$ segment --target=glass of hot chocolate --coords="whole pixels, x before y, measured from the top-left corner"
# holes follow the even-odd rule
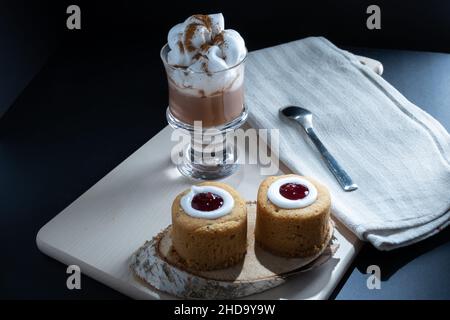
[[[177,165],[179,170],[183,175],[200,179],[216,179],[225,177],[233,173],[237,169],[236,148],[233,142],[228,138],[233,131],[244,124],[248,115],[244,102],[244,68],[247,52],[244,41],[237,31],[229,29],[224,30],[224,20],[222,14],[195,15],[188,18],[185,22],[178,24],[171,29],[168,35],[168,43],[161,49],[161,58],[164,64],[168,80],[169,104],[167,111],[167,118],[169,123],[173,128],[182,130],[190,136],[190,143],[185,146],[183,155]]]

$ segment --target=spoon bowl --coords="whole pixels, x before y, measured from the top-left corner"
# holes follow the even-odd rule
[[[304,108],[296,106],[286,106],[288,107],[281,108],[279,111],[282,115],[292,120],[294,120],[298,122],[305,128],[312,128],[313,125],[312,122],[313,115],[310,111]]]

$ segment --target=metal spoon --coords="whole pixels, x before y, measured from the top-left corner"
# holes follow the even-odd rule
[[[312,117],[313,117],[312,113],[308,110],[297,106],[287,106],[279,110],[280,114],[286,117],[295,121],[300,124],[312,141],[324,159],[328,167],[335,177],[341,186],[345,191],[352,191],[357,189],[358,187],[352,180],[351,178],[346,172],[338,163],[336,159],[331,155],[327,149],[323,144],[315,133],[313,129]]]

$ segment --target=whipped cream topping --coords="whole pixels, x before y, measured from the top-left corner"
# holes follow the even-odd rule
[[[317,190],[313,184],[307,180],[300,177],[286,177],[277,180],[271,184],[268,190],[267,195],[268,199],[276,206],[284,209],[296,209],[306,207],[314,203],[317,198],[318,193]],[[299,184],[308,188],[309,192],[304,198],[296,200],[286,199],[280,192],[280,187],[283,185],[289,183]]]
[[[192,217],[196,218],[209,219],[215,219],[219,218],[228,214],[233,210],[234,204],[234,200],[230,193],[223,189],[218,187],[212,186],[192,186],[190,191],[185,195],[181,199],[180,204],[185,213]],[[198,194],[203,193],[207,193],[209,192],[215,194],[219,196],[224,200],[222,206],[217,209],[210,211],[203,211],[192,208],[192,201],[194,197]]]
[[[180,72],[172,71],[172,80],[179,86],[183,88],[192,88],[201,90],[207,95],[227,89],[232,85],[238,87],[242,82],[236,81],[239,76],[238,70],[226,70],[239,64],[245,57],[247,53],[244,40],[237,31],[230,29],[224,29],[224,19],[222,13],[216,14],[204,15],[194,15],[188,18],[182,23],[177,24],[169,31],[167,39],[169,50],[167,53],[167,63],[172,66],[181,68]]]

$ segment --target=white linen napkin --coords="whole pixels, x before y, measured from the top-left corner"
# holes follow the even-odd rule
[[[369,241],[378,249],[387,250],[408,245],[433,235],[448,225],[450,214],[450,136],[438,122],[425,112],[410,102],[379,75],[360,63],[354,55],[338,48],[324,38],[313,37],[257,51],[250,53],[246,64],[246,102],[250,111],[249,122],[255,128],[280,128],[280,142],[279,159],[294,172],[317,178],[329,187],[332,197],[332,213],[361,239]],[[314,115],[314,124],[317,135],[358,185],[359,189],[352,192],[344,192],[326,166],[320,155],[298,125],[279,116],[278,109],[287,105],[297,105],[309,109]]]

